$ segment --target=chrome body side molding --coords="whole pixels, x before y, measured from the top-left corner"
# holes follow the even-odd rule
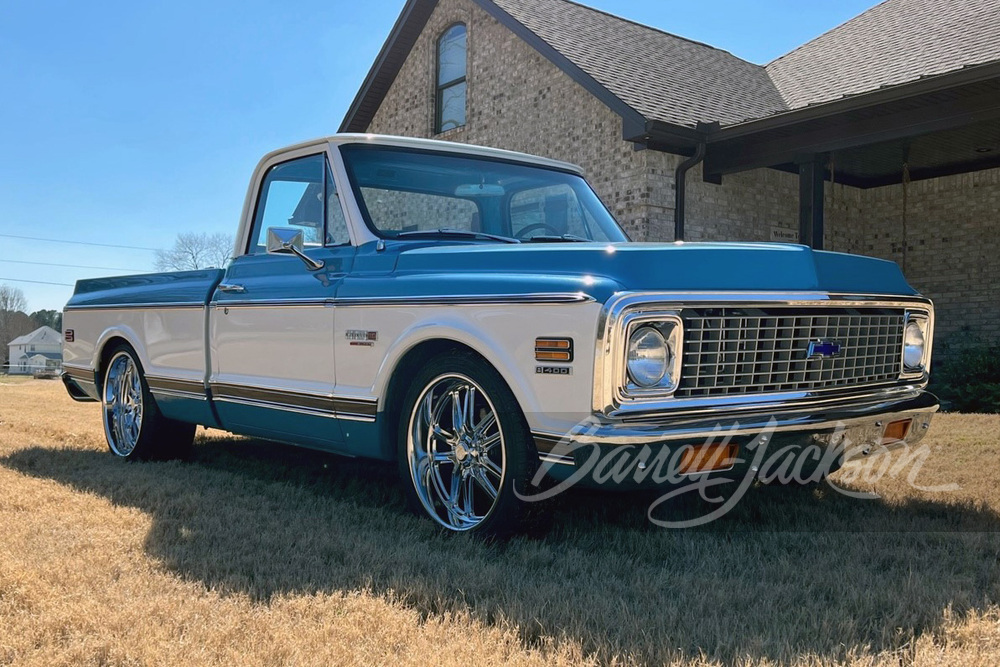
[[[147,375],[146,379],[151,392],[155,395],[160,395],[199,400],[207,400],[207,395],[204,383],[185,379]]]
[[[268,307],[304,307],[413,306],[551,304],[594,302],[594,297],[582,292],[560,293],[468,295],[354,297],[323,299],[244,299],[210,303],[213,308]],[[65,310],[117,310],[140,309],[205,309],[205,304],[173,303],[120,303],[115,304],[71,305]]]
[[[369,398],[314,394],[261,387],[253,387],[224,383],[211,383],[211,392],[213,400],[236,403],[257,407],[288,411],[304,414],[341,419],[372,422],[376,419],[378,403],[376,399]]]
[[[102,304],[104,303],[66,305],[63,310],[70,311],[103,310],[126,310],[141,309],[158,310],[165,309],[176,310],[180,309],[203,310],[207,307],[204,303],[178,302],[162,302],[146,303],[124,302],[122,303],[116,303]]]
[[[394,296],[374,297],[352,297],[321,299],[250,299],[228,300],[211,304],[214,308],[281,307],[385,307],[472,305],[543,305],[593,302],[595,298],[581,292],[561,293],[470,295]]]

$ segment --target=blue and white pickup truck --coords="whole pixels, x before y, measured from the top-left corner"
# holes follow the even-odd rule
[[[798,450],[812,445],[837,452],[836,464],[892,444],[917,442],[938,404],[926,391],[934,319],[932,305],[907,284],[895,263],[792,245],[630,242],[574,165],[506,151],[424,140],[364,135],[340,135],[275,151],[259,162],[247,193],[232,260],[220,269],[80,280],[65,310],[64,381],[73,399],[101,401],[107,441],[113,454],[128,459],[183,457],[190,449],[196,424],[337,453],[398,462],[410,503],[447,529],[497,535],[516,528],[528,505],[523,497],[541,466],[554,479],[567,478],[582,464],[581,445],[606,454],[629,448],[670,458],[680,476],[717,474],[750,466],[749,442]]]

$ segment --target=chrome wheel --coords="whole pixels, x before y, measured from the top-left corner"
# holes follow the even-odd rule
[[[127,457],[132,453],[139,441],[143,416],[143,392],[141,376],[135,361],[129,353],[121,351],[112,358],[105,377],[102,396],[104,429],[110,447],[117,456]]]
[[[436,377],[428,383],[414,404],[407,432],[407,457],[410,476],[420,502],[431,517],[448,529],[462,531],[473,529],[487,519],[495,508],[505,481],[506,449],[503,431],[493,404],[481,387],[467,376],[451,373]]]

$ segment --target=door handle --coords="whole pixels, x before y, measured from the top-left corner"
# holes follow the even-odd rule
[[[246,293],[246,289],[243,285],[235,284],[220,283],[217,288],[220,292],[231,293]]]

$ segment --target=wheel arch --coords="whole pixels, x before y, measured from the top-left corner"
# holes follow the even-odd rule
[[[413,341],[394,358],[391,369],[386,372],[380,395],[384,397],[381,412],[380,442],[383,458],[392,459],[396,458],[396,444],[395,439],[403,401],[410,381],[424,364],[430,359],[449,352],[466,352],[472,354],[484,364],[495,371],[510,390],[523,414],[525,410],[524,395],[519,390],[519,386],[502,368],[488,358],[483,352],[467,342],[447,335],[436,335]]]
[[[126,344],[134,351],[141,368],[146,369],[148,365],[144,357],[141,346],[137,345],[138,337],[135,332],[126,327],[116,327],[103,331],[95,347],[95,357],[93,365],[95,373],[95,380],[99,393],[103,388],[103,379],[106,366],[110,359],[112,351],[121,344]]]

